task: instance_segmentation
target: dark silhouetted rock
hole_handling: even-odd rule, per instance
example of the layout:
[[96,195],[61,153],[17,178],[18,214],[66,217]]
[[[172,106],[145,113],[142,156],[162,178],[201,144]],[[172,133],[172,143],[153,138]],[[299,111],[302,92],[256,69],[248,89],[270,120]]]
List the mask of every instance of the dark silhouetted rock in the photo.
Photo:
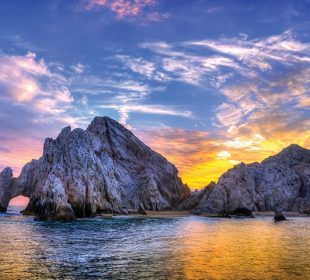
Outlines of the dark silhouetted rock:
[[190,211],[190,214],[195,215],[201,215],[202,214],[200,210],[196,209],[194,209]]
[[239,207],[241,208],[237,208],[230,213],[232,215],[238,216],[241,217],[249,217],[254,218],[254,216],[252,212],[252,211],[245,207]]
[[285,216],[284,215],[281,211],[275,211],[274,220],[278,222],[278,221],[282,221],[286,220]]
[[302,213],[308,215],[310,215],[310,209],[304,209]]

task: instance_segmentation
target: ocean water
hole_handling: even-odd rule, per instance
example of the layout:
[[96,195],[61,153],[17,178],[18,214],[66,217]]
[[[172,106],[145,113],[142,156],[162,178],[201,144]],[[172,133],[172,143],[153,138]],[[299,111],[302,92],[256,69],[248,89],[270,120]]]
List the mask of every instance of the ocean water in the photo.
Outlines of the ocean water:
[[263,217],[252,219],[219,219],[199,217],[167,218],[139,218],[83,219],[72,223],[58,222],[35,222],[32,218],[19,215],[17,209],[11,208],[8,213],[0,215],[0,279],[142,279],[271,279],[310,279],[310,218],[291,218],[287,222],[274,223],[270,217]]

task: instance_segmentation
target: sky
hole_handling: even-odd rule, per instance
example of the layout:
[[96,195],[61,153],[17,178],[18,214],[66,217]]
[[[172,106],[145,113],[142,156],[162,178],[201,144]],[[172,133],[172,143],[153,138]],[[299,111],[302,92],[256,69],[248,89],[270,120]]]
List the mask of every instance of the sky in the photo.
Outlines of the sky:
[[45,137],[56,137],[62,128],[66,126],[86,128],[95,116],[108,116],[120,122],[152,148],[160,153],[177,166],[183,181],[193,189],[204,187],[212,180],[216,181],[221,174],[238,163],[260,161],[294,143],[310,149],[310,1],[294,1],[276,0],[272,1],[150,0],[45,0],[2,0],[0,6],[0,169],[11,166],[16,177],[25,163],[41,155]]

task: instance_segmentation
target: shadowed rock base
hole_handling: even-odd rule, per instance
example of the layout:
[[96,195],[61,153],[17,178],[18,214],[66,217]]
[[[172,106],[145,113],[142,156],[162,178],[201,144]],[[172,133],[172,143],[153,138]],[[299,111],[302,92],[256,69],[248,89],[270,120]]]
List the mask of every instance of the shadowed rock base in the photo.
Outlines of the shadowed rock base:
[[245,207],[239,207],[241,208],[237,208],[229,214],[241,217],[247,217],[254,218],[254,216],[252,212],[252,211]]
[[287,220],[284,215],[281,211],[275,211],[274,220],[278,222],[280,221],[284,221]]
[[147,215],[147,213],[141,204],[140,204],[137,212],[141,215]]

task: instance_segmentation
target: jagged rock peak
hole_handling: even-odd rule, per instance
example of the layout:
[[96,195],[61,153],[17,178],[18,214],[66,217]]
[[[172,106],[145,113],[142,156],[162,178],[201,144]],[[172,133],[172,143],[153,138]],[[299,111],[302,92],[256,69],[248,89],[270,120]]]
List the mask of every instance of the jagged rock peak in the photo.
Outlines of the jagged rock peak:
[[5,179],[12,178],[13,176],[13,170],[9,167],[7,167],[3,169],[0,173],[0,178]]
[[95,133],[105,132],[109,129],[115,127],[119,129],[123,132],[133,134],[122,125],[116,121],[106,116],[102,117],[98,116],[96,116],[89,125],[87,129],[87,130],[92,132]]
[[262,163],[267,163],[276,162],[280,164],[285,163],[285,164],[304,163],[310,163],[310,150],[307,149],[300,146],[296,144],[291,144],[291,145],[285,148],[280,152],[277,154],[273,156],[271,156],[264,160]]

